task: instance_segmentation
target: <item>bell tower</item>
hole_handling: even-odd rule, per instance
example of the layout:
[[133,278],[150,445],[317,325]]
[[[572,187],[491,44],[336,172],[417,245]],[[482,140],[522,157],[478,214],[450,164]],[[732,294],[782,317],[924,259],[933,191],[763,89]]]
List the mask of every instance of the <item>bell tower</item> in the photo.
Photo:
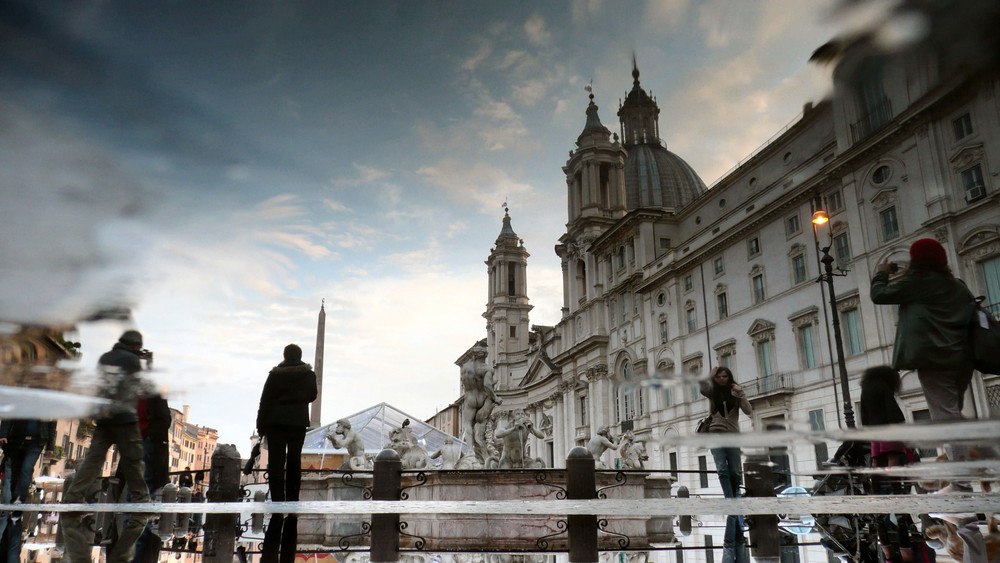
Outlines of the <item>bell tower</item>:
[[595,286],[598,263],[596,257],[590,254],[589,244],[625,215],[626,205],[623,168],[627,154],[615,134],[612,141],[611,133],[600,121],[592,90],[586,112],[586,123],[576,142],[576,146],[563,168],[566,178],[568,197],[568,216],[567,231],[561,238],[555,249],[562,262],[564,303],[562,310],[565,318],[596,294]]
[[529,311],[533,308],[529,303],[527,292],[526,268],[529,255],[520,239],[512,228],[508,209],[506,205],[501,231],[486,263],[489,279],[487,308],[483,315],[487,322],[487,365],[494,368],[494,382],[500,389],[511,388],[510,364],[521,359],[528,352],[529,338]]

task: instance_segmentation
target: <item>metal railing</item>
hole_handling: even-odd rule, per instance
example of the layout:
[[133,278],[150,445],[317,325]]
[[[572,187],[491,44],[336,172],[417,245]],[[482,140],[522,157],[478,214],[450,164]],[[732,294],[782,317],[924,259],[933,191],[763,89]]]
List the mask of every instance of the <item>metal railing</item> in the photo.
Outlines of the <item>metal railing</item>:
[[743,388],[748,398],[753,398],[778,393],[793,392],[795,388],[792,373],[778,373],[761,377],[741,385]]
[[869,109],[869,112],[851,126],[852,143],[856,143],[876,131],[880,129],[890,121],[892,117],[891,103],[887,97],[883,96],[880,102]]

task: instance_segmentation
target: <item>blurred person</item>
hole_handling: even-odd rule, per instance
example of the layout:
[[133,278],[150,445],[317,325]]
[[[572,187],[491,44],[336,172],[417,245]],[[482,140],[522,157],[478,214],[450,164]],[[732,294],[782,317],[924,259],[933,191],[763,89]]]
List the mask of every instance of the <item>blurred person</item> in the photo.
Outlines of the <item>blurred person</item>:
[[[889,366],[875,366],[865,370],[862,376],[859,416],[861,424],[866,427],[905,423],[905,418],[896,399],[901,386],[901,379],[898,371]],[[914,561],[913,549],[927,550],[925,545],[912,545],[910,531],[916,529],[909,514],[897,513],[893,519],[891,514],[877,514],[876,531],[886,562]],[[906,465],[919,461],[913,449],[898,441],[876,441],[870,443],[870,463],[872,467],[892,467]],[[881,475],[872,475],[872,491],[877,494],[908,494],[910,484],[900,479]]]
[[[708,380],[700,382],[699,387],[700,393],[710,400],[710,410],[711,420],[708,433],[738,433],[740,410],[749,416],[753,411],[744,391],[735,381],[731,369],[721,366],[713,369]],[[727,498],[737,498],[741,496],[742,474],[741,450],[737,447],[711,448],[723,494]],[[737,515],[729,515],[727,519],[723,547],[723,563],[749,563],[745,538],[743,534],[743,518]]]
[[256,421],[257,433],[266,439],[268,454],[268,485],[272,501],[298,501],[301,477],[301,453],[306,430],[309,425],[309,404],[317,398],[317,379],[312,367],[301,361],[302,349],[294,344],[288,344],[283,351],[284,360],[270,371],[262,391]]
[[44,450],[47,458],[52,455],[56,438],[56,422],[37,420],[5,420],[0,425],[0,446],[4,453],[5,474],[9,480],[11,495],[10,501],[14,503],[25,502],[28,489],[32,481],[35,467]]
[[[98,391],[101,396],[110,400],[110,405],[98,414],[90,448],[77,469],[72,483],[62,498],[65,503],[81,503],[86,501],[85,494],[99,478],[109,448],[114,445],[119,455],[120,463],[131,503],[149,503],[149,492],[144,479],[143,447],[138,415],[138,400],[151,394],[151,387],[141,375],[142,367],[140,357],[144,355],[142,334],[137,331],[128,329],[110,351],[101,356],[98,363]],[[64,539],[66,560],[73,563],[90,561],[93,545],[93,531],[88,531],[83,522],[83,513],[63,513],[60,521]],[[145,514],[131,513],[117,541],[108,551],[107,560],[114,563],[131,561],[135,544],[148,518]]]
[[[894,265],[887,261],[878,264],[871,283],[871,297],[874,304],[899,304],[897,329],[894,345],[892,367],[898,370],[916,370],[933,422],[961,421],[964,396],[970,384],[973,372],[969,327],[972,318],[974,298],[964,283],[954,277],[947,263],[947,252],[936,240],[926,238],[915,241],[910,248],[910,265],[904,274],[894,282],[888,281]],[[960,462],[969,460],[968,446],[944,444],[949,460]],[[940,492],[972,492],[970,482],[963,480],[954,480]]]

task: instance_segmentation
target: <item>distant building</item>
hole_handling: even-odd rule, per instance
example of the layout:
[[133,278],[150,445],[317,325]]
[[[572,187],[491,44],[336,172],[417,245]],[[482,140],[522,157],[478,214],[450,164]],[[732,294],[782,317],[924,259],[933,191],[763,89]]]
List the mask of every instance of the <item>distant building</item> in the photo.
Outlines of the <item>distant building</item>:
[[447,434],[454,436],[460,436],[461,429],[460,426],[460,402],[456,401],[437,412],[430,418],[423,422]]
[[211,457],[214,452],[219,435],[215,429],[194,424],[189,421],[190,406],[184,405],[182,410],[171,408],[173,423],[170,430],[170,463],[169,468],[170,472],[182,471],[189,467],[193,470],[208,470],[211,465]]

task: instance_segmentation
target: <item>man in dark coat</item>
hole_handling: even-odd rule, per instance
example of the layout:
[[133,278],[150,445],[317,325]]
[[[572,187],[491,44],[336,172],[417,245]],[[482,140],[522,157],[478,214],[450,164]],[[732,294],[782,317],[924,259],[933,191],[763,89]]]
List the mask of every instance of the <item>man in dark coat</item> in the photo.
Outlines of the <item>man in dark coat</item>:
[[[122,335],[111,351],[101,356],[98,363],[100,396],[110,400],[110,405],[99,414],[90,448],[77,469],[72,483],[62,499],[67,503],[83,503],[88,490],[99,477],[109,448],[114,445],[120,457],[120,463],[132,503],[145,503],[149,501],[149,493],[144,478],[143,447],[137,412],[139,398],[152,394],[150,386],[141,376],[140,354],[143,347],[142,335],[138,331],[129,330]],[[82,521],[83,513],[63,513],[61,519],[67,559],[73,563],[90,561],[93,544],[93,531],[88,533]],[[109,550],[107,561],[112,562],[131,561],[135,543],[142,531],[148,516],[132,513],[117,542]]]
[[306,430],[309,425],[309,404],[317,398],[317,382],[315,373],[309,365],[301,361],[302,349],[293,343],[284,348],[284,361],[271,370],[263,388],[256,420],[257,433],[266,439],[268,454],[267,468],[271,501],[298,501],[301,477],[301,453]]

